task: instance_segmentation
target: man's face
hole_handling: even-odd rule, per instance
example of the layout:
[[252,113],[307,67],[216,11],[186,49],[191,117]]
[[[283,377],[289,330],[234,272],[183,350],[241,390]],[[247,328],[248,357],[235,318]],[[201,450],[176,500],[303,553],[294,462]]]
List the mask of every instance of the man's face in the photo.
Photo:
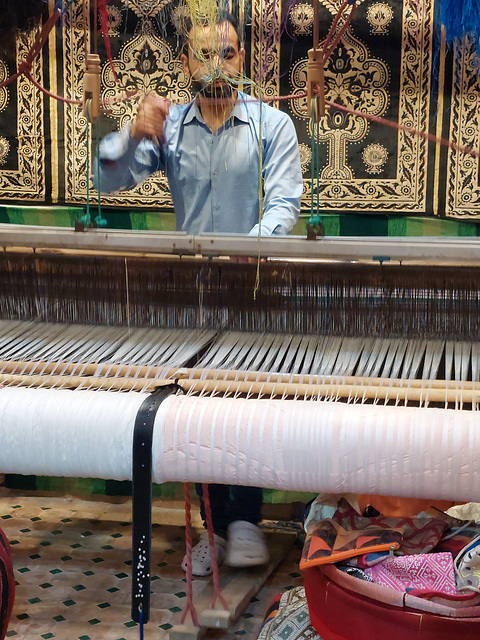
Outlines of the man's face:
[[203,26],[191,31],[189,35],[189,46],[188,57],[182,53],[181,58],[185,71],[190,73],[192,80],[192,87],[194,94],[199,92],[207,98],[225,98],[230,96],[235,84],[227,81],[232,78],[236,83],[240,80],[243,68],[245,51],[239,48],[238,36],[231,24],[227,21],[213,27]]

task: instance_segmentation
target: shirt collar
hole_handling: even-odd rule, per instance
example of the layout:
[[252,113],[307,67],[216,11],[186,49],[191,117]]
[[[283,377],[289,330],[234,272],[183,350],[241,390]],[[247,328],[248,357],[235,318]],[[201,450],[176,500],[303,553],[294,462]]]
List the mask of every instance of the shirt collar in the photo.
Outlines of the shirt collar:
[[[239,91],[237,95],[237,100],[231,113],[229,118],[235,118],[244,123],[248,123],[248,117],[246,100],[252,99],[249,96]],[[195,119],[204,124],[204,120],[202,116],[196,100],[194,99],[188,108],[184,120],[184,124],[187,124],[191,122]]]

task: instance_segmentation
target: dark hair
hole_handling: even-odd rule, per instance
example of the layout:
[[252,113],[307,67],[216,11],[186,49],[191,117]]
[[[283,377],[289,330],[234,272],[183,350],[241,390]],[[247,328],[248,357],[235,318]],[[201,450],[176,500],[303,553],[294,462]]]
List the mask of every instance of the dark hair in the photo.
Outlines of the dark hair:
[[[232,13],[222,10],[220,10],[217,15],[215,23],[218,25],[228,22],[233,28],[238,38],[239,46],[241,46],[238,22],[236,18]],[[184,25],[184,42],[182,46],[182,53],[188,56],[189,35],[194,25],[190,16],[185,18]],[[210,26],[207,17],[199,16],[196,22],[197,25],[206,26]]]

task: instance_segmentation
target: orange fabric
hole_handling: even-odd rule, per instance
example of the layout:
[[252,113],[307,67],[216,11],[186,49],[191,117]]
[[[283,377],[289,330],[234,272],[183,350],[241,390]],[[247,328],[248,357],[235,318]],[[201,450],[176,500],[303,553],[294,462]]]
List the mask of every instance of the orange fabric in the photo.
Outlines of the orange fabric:
[[401,554],[427,553],[436,547],[444,532],[456,521],[438,512],[436,518],[428,514],[421,516],[405,516],[361,515],[345,498],[341,498],[332,517],[316,521],[312,520],[307,524],[305,541],[299,569],[304,570],[308,567],[338,562],[342,560],[375,552],[388,551],[392,548],[401,548]]
[[391,496],[370,495],[366,494],[364,495],[358,495],[359,506],[362,513],[367,506],[371,505],[384,516],[391,517],[397,516],[400,517],[412,517],[423,511],[428,511],[431,506],[435,507],[440,510],[444,511],[457,504],[462,504],[453,501],[431,500],[424,499],[402,498]]

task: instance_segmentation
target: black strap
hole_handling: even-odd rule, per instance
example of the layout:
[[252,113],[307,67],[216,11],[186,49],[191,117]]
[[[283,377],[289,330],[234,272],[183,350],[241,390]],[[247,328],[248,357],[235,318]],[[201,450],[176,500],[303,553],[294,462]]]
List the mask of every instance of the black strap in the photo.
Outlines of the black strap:
[[152,447],[153,429],[157,411],[162,402],[171,394],[178,390],[185,390],[176,383],[172,383],[160,387],[145,399],[138,411],[135,421],[133,439],[132,502],[132,619],[136,622],[147,623],[149,619],[150,605],[150,571],[151,535],[152,479]]

